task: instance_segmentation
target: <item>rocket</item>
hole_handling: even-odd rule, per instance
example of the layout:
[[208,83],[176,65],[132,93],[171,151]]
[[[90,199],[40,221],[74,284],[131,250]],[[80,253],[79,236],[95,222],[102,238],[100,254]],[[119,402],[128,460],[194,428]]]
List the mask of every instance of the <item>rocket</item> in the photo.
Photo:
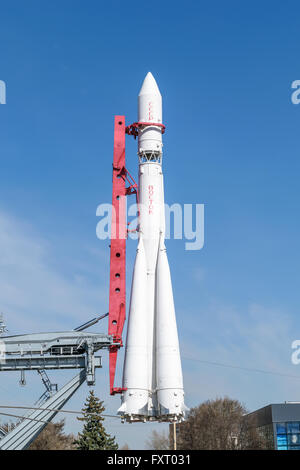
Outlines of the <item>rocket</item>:
[[162,136],[164,128],[162,121],[162,98],[154,76],[150,72],[146,75],[138,97],[138,156],[139,162],[138,221],[138,243],[132,281],[123,375],[123,391],[121,399],[122,403],[118,412],[127,422],[142,421],[160,421],[179,422],[183,420],[187,408],[184,404],[184,395],[181,362],[171,279],[165,244],[164,186],[162,168]]

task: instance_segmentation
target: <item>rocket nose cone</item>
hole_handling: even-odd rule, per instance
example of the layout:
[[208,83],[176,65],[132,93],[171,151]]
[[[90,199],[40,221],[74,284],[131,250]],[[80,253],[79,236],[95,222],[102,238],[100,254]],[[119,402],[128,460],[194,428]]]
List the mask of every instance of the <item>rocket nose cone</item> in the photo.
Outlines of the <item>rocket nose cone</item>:
[[149,94],[161,96],[160,91],[156,82],[151,72],[148,72],[148,73],[145,78],[139,94],[139,96],[146,94],[149,95]]

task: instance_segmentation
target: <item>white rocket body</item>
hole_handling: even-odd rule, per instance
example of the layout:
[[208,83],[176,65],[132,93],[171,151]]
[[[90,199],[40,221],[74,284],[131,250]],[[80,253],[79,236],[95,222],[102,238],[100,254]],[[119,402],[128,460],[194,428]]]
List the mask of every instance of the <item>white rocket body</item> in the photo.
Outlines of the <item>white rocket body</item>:
[[145,79],[138,98],[138,118],[140,123],[154,123],[139,127],[138,144],[139,166],[139,240],[133,276],[127,334],[123,380],[123,387],[128,388],[122,395],[122,404],[118,412],[128,421],[145,421],[149,420],[170,421],[181,421],[185,413],[184,396],[181,363],[175,313],[171,279],[164,240],[165,230],[164,196],[162,166],[162,128],[154,124],[162,124],[162,98],[155,80],[149,71]]

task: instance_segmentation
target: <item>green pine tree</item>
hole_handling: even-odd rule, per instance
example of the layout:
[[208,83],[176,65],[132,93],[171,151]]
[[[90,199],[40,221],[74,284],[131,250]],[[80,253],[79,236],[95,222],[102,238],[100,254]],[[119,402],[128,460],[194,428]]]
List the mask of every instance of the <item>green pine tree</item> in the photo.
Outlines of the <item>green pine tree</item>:
[[105,430],[103,423],[104,419],[102,415],[105,409],[102,401],[94,395],[94,391],[90,391],[89,395],[82,410],[84,416],[81,418],[76,418],[80,421],[85,422],[82,433],[78,433],[78,438],[74,443],[77,450],[118,450],[118,445],[115,441],[115,436],[111,437]]

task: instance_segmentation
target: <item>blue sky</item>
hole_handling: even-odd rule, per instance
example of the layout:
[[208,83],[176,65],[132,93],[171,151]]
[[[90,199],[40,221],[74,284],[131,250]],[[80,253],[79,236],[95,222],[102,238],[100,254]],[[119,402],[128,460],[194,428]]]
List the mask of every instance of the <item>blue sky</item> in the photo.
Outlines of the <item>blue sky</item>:
[[[74,328],[98,313],[106,312],[108,304],[109,242],[96,239],[96,206],[111,199],[111,173],[114,114],[125,114],[128,125],[136,120],[137,95],[144,77],[149,70],[154,74],[162,93],[164,118],[167,129],[164,139],[165,200],[169,203],[205,203],[205,245],[201,251],[185,251],[183,240],[168,240],[167,247],[172,276],[183,362],[187,405],[194,406],[206,399],[226,395],[239,399],[251,410],[271,402],[298,400],[298,379],[222,367],[190,360],[186,358],[275,371],[300,377],[300,370],[291,364],[291,342],[300,337],[299,302],[299,135],[300,107],[291,103],[291,83],[300,78],[299,53],[299,4],[294,1],[237,2],[168,1],[137,5],[120,2],[65,0],[61,1],[14,0],[1,5],[0,50],[1,61],[0,78],[7,84],[7,105],[0,105],[0,306],[12,333]],[[16,374],[2,375],[0,384],[1,402],[13,404],[31,404],[42,390],[37,378],[28,374],[28,388],[19,389]],[[164,425],[124,425],[108,419],[108,430],[116,434],[120,445],[127,441],[131,448],[142,448],[152,428],[165,429]],[[112,413],[119,405],[119,398],[108,396],[107,358],[103,357],[104,369],[98,373],[96,391]],[[127,137],[127,166],[134,176],[137,172],[136,143]],[[70,402],[69,408],[80,409],[87,393],[85,386]],[[128,241],[128,287],[136,242]],[[67,431],[77,431],[80,427],[73,418],[67,418]],[[69,375],[52,373],[51,377],[64,381]]]

